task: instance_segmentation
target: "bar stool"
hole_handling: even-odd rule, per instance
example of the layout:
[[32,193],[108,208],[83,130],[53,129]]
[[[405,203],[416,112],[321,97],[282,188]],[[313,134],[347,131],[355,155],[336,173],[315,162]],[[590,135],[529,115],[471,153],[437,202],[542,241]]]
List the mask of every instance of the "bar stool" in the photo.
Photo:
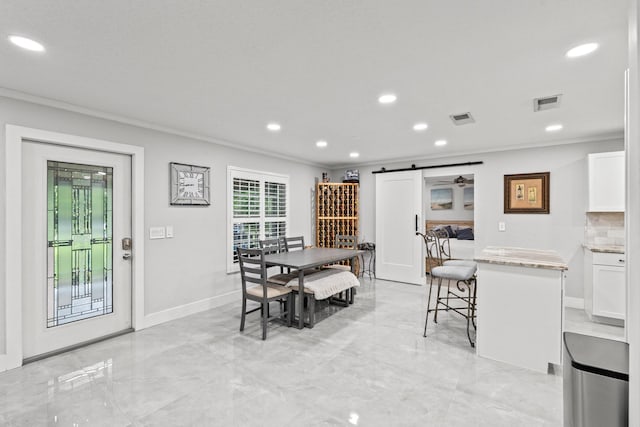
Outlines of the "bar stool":
[[[471,339],[470,328],[471,324],[476,330],[476,280],[477,262],[464,260],[442,260],[441,243],[437,233],[430,231],[424,234],[417,232],[424,239],[428,264],[433,266],[429,274],[429,289],[424,332],[423,336],[426,337],[427,326],[429,313],[434,312],[434,322],[437,323],[438,311],[452,311],[464,317],[467,322],[467,334],[471,347],[475,347],[475,342]],[[434,281],[438,281],[434,308],[431,305],[431,297]],[[442,287],[446,288],[445,296],[441,295],[441,291]],[[446,286],[443,285],[443,280],[446,280]],[[465,305],[451,305],[461,303]]]

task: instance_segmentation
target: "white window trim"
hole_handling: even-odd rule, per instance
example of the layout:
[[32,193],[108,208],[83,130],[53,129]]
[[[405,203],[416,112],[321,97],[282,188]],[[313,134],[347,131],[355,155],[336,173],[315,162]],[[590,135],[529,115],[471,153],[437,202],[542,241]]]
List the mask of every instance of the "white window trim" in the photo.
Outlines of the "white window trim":
[[[278,221],[284,219],[288,231],[289,227],[290,197],[290,176],[286,175],[269,172],[254,170],[232,166],[227,166],[227,244],[226,248],[227,256],[227,273],[239,272],[239,265],[233,263],[233,255],[232,251],[233,241],[233,222],[256,222],[254,218],[240,218],[234,221],[233,214],[233,177],[239,177],[247,179],[260,181],[260,213],[259,220],[262,225],[271,219],[265,217],[264,200],[264,181],[268,181],[286,184],[286,195],[285,199],[286,207],[286,215],[283,217],[278,217]],[[265,228],[261,226],[260,231],[260,239],[264,239],[264,234]]]

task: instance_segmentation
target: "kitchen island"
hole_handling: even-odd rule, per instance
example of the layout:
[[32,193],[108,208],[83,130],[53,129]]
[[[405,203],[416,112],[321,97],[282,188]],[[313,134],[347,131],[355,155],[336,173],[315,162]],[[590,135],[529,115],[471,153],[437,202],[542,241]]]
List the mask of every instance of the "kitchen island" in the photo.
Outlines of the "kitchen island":
[[505,247],[487,247],[474,260],[478,262],[477,289],[478,308],[477,355],[541,372],[547,373],[549,363],[560,365],[562,358],[563,290],[564,276],[568,266],[555,251]]

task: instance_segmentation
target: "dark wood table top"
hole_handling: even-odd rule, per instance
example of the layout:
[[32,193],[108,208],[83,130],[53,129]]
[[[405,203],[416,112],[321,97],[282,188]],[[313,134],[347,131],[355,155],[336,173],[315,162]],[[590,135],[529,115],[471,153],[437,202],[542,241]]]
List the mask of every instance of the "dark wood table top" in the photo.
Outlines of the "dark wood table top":
[[329,248],[309,248],[304,250],[265,255],[265,262],[272,266],[279,266],[302,270],[353,258],[364,252],[360,250]]

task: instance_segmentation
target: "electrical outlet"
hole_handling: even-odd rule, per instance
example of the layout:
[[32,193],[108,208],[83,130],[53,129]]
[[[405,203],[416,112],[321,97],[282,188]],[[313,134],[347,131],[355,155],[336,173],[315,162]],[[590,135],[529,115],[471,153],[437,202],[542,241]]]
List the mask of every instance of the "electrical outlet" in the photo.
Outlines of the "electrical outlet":
[[499,222],[498,225],[498,231],[503,232],[507,231],[506,230],[506,223],[504,222]]

